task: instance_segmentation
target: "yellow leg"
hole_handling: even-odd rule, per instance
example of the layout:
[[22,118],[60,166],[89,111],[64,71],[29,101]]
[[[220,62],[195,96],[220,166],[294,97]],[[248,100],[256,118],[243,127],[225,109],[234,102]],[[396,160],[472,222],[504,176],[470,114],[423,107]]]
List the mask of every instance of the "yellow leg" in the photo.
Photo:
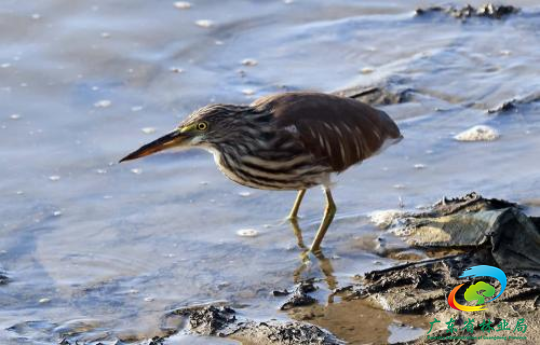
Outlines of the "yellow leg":
[[320,251],[320,246],[327,231],[329,227],[333,220],[334,216],[336,212],[336,206],[332,197],[331,192],[329,188],[325,188],[324,191],[326,198],[326,202],[327,202],[323,218],[321,224],[313,242],[311,248],[311,252],[316,252]]
[[299,190],[294,204],[288,217],[289,220],[297,220],[297,216],[300,206],[301,203],[305,194],[306,190]]

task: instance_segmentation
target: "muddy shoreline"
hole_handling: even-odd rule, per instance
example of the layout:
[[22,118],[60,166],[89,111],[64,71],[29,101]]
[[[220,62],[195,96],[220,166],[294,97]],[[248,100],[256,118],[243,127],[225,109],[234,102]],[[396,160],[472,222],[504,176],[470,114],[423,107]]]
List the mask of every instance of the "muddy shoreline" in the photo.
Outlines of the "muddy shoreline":
[[[490,320],[494,331],[502,321],[524,319],[527,323],[526,340],[512,340],[517,344],[534,344],[540,341],[540,240],[539,218],[525,216],[520,205],[498,199],[486,199],[474,192],[459,198],[444,199],[423,212],[394,215],[384,231],[390,231],[407,238],[412,248],[428,251],[433,258],[396,264],[390,267],[358,275],[358,283],[335,289],[331,295],[333,303],[323,304],[312,296],[324,282],[313,279],[301,281],[290,290],[275,290],[272,294],[277,301],[282,300],[279,310],[286,311],[294,321],[270,320],[252,320],[241,315],[242,306],[235,306],[226,302],[182,307],[163,315],[161,331],[167,334],[141,343],[156,345],[166,344],[169,337],[180,333],[230,339],[244,344],[307,345],[355,344],[369,342],[380,343],[388,322],[402,328],[412,330],[410,341],[392,343],[411,344],[454,343],[454,340],[440,340],[449,335],[443,325],[451,321],[460,329],[468,319]],[[461,283],[470,284],[468,279],[458,277],[465,269],[477,265],[491,265],[502,268],[507,272],[508,285],[502,297],[491,304],[487,310],[469,313],[450,309],[447,300],[450,290]],[[463,341],[468,344],[490,344],[489,332],[484,332],[477,324],[472,332],[478,336],[486,335],[485,339]],[[358,311],[367,307],[378,311],[359,324]],[[485,212],[503,215],[493,221],[475,223],[474,219],[486,219]],[[441,322],[431,332],[430,339],[425,335],[432,320]],[[446,236],[444,241],[437,240],[443,232]],[[60,344],[74,344],[65,339]],[[522,334],[511,333],[518,338]],[[512,236],[518,240],[508,240]]]

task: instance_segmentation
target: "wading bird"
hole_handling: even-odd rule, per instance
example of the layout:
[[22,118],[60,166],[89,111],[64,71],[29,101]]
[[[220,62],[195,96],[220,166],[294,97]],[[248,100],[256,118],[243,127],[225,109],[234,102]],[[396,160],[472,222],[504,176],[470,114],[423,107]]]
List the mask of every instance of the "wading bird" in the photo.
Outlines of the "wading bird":
[[354,100],[321,93],[304,93],[294,92],[262,97],[249,106],[221,104],[208,105],[192,113],[172,132],[142,147],[123,158],[120,162],[138,158],[171,148],[203,148],[213,153],[217,166],[231,180],[245,186],[267,190],[298,190],[297,197],[289,216],[290,220],[296,220],[298,211],[306,190],[317,185],[322,185],[326,198],[326,206],[323,218],[311,247],[311,252],[317,252],[336,212],[336,208],[330,189],[331,174],[344,172],[349,167],[370,157],[402,139],[399,128],[386,113]]

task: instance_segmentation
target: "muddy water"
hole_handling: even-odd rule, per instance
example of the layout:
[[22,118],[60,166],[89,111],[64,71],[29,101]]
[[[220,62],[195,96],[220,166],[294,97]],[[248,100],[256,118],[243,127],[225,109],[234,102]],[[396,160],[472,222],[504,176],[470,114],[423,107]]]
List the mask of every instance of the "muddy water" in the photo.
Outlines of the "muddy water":
[[[403,207],[409,210],[435,201],[444,195],[456,195],[475,190],[491,197],[502,197],[531,204],[531,213],[540,213],[538,150],[540,143],[539,103],[525,104],[508,113],[489,115],[485,111],[513,98],[522,98],[540,91],[540,20],[537,1],[514,1],[524,12],[505,21],[471,20],[465,23],[440,15],[417,18],[412,11],[427,1],[300,1],[193,1],[191,9],[176,9],[171,1],[91,1],[45,0],[37,2],[2,0],[0,10],[0,268],[11,280],[0,288],[0,344],[47,344],[66,336],[86,342],[101,339],[137,340],[159,335],[160,316],[169,309],[186,304],[224,300],[243,305],[242,314],[256,318],[289,316],[276,310],[281,300],[269,296],[270,290],[290,287],[297,275],[327,279],[328,288],[345,285],[357,274],[392,262],[377,255],[379,230],[368,220],[370,211]],[[302,264],[291,227],[282,221],[294,199],[294,193],[249,190],[228,181],[217,171],[210,156],[203,152],[165,154],[123,165],[114,164],[122,155],[170,129],[189,112],[209,102],[248,103],[259,95],[286,90],[316,90],[329,92],[357,85],[371,85],[385,81],[417,91],[412,102],[384,107],[401,125],[406,141],[340,176],[335,191],[339,214],[325,240],[325,261]],[[396,327],[403,321],[358,304],[358,315],[374,315],[382,320],[376,337],[362,338],[360,332],[338,332],[329,318],[322,316],[317,322],[351,341],[397,341],[424,334],[421,328]],[[322,194],[315,189],[308,194],[301,210],[301,224],[306,242],[312,238],[322,212]],[[453,141],[452,136],[476,124],[490,124],[502,134],[495,142],[465,143]],[[239,237],[237,230],[256,229],[258,237]],[[255,66],[242,65],[243,59],[255,59]],[[176,344],[194,341],[177,335]],[[327,293],[322,289],[318,297],[324,305]]]

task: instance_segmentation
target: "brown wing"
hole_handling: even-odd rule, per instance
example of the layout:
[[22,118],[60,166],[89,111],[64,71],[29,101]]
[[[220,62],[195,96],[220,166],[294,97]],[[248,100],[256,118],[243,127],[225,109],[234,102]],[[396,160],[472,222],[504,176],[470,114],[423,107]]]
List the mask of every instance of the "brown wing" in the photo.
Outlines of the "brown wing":
[[360,102],[347,98],[319,93],[287,93],[260,98],[251,105],[260,110],[270,110],[281,127],[295,126],[300,138],[307,150],[333,168],[336,172],[340,172],[357,163],[369,157],[381,149],[388,140],[396,140],[402,137],[399,128],[387,114]]

